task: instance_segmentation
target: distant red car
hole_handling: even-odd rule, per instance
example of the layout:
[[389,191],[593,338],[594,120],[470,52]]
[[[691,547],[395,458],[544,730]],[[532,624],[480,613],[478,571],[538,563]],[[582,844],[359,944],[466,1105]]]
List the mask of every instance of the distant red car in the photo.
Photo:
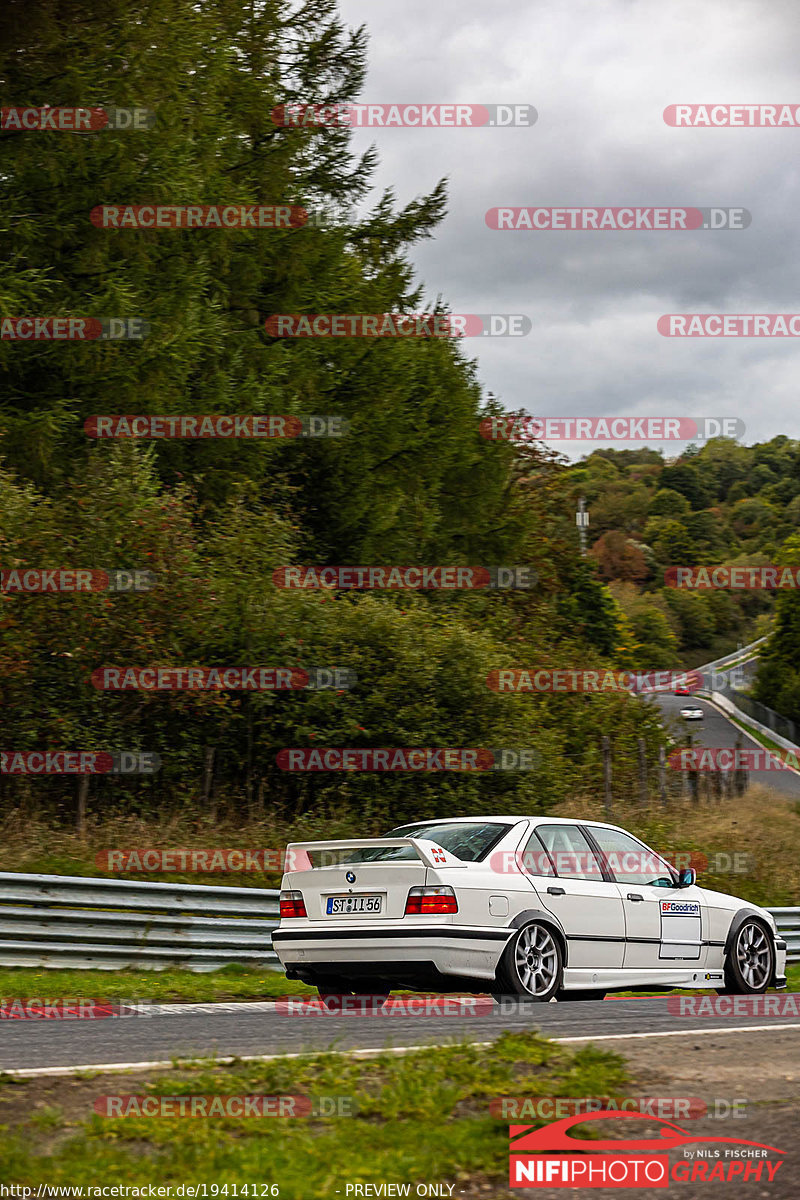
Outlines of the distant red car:
[[691,695],[696,691],[703,686],[704,680],[701,672],[694,670],[690,670],[680,677],[680,681],[676,685],[674,691],[674,695],[679,696],[686,696]]

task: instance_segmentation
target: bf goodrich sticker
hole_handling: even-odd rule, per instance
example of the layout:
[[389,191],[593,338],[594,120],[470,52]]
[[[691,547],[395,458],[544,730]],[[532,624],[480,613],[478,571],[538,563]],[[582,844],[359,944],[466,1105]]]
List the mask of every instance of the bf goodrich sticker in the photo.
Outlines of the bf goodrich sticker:
[[673,900],[662,900],[660,904],[661,914],[661,945],[660,958],[692,960],[699,959],[701,946],[701,909],[699,903]]

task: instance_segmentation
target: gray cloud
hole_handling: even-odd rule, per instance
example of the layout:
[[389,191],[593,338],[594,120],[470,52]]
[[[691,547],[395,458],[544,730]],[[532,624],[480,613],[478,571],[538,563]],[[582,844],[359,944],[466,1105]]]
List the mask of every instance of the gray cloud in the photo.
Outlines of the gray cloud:
[[[392,185],[402,203],[429,190],[443,174],[450,179],[450,211],[436,238],[414,248],[414,263],[431,300],[441,294],[455,312],[526,312],[534,327],[526,339],[470,339],[464,349],[478,360],[480,381],[510,409],[524,408],[539,415],[733,415],[747,421],[747,441],[793,433],[800,346],[796,341],[753,339],[667,339],[658,334],[655,321],[666,312],[800,312],[797,282],[800,129],[674,129],[662,122],[668,103],[800,103],[796,64],[800,55],[800,21],[793,3],[708,0],[701,6],[680,0],[662,6],[640,0],[568,0],[557,6],[511,0],[500,6],[478,5],[472,0],[407,0],[400,6],[375,4],[373,0],[340,0],[340,12],[347,25],[366,24],[370,32],[370,72],[361,100],[379,102],[528,102],[536,106],[540,120],[530,129],[363,129],[353,135],[356,150],[375,142],[382,158],[375,192]],[[630,205],[746,207],[754,220],[744,232],[494,232],[485,226],[484,213],[497,205],[581,206]]]

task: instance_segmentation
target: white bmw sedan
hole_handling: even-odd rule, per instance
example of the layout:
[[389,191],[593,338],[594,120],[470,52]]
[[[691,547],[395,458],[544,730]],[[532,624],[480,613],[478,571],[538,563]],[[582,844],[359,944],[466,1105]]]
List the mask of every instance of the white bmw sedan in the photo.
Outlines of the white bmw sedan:
[[538,1001],[602,998],[608,991],[685,987],[751,994],[785,986],[786,947],[769,912],[746,901],[698,886],[693,868],[679,871],[628,832],[609,824],[549,817],[502,816],[458,818],[409,824],[376,839],[295,843],[288,847],[280,901],[281,919],[272,941],[287,976],[317,986],[321,994],[387,994],[394,989],[429,989],[514,995]]

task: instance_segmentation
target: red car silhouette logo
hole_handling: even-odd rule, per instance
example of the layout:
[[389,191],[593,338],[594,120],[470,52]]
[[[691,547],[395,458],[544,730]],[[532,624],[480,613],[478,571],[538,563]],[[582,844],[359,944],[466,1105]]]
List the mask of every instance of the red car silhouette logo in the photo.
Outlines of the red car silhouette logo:
[[[627,1111],[600,1111],[570,1116],[541,1128],[519,1125],[509,1126],[510,1148],[511,1153],[564,1151],[569,1152],[599,1152],[640,1151],[663,1152],[689,1143],[708,1142],[751,1146],[783,1154],[784,1152],[775,1147],[742,1139],[698,1135],[679,1126],[642,1113]],[[643,1121],[651,1125],[655,1122],[663,1126],[659,1137],[628,1139],[590,1140],[585,1138],[568,1136],[568,1130],[573,1126],[604,1119]]]

